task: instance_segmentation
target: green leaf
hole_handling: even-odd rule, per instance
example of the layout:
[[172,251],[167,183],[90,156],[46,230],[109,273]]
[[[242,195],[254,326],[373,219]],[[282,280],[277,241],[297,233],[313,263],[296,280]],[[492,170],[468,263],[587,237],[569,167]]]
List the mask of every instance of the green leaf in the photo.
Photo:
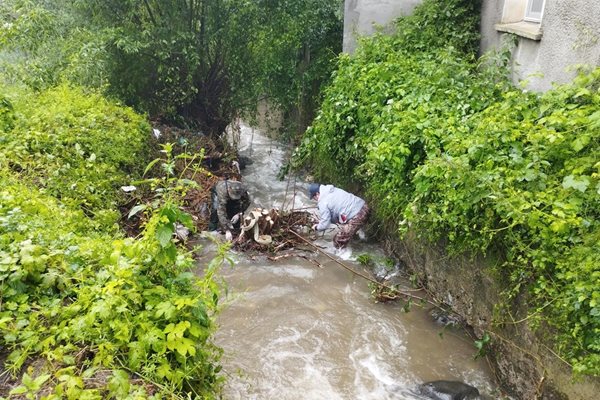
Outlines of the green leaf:
[[145,210],[148,206],[145,204],[141,204],[133,207],[128,214],[128,219],[135,215],[139,212]]
[[115,370],[112,377],[109,379],[108,386],[111,394],[117,398],[126,398],[129,392],[130,388],[129,377],[126,371],[120,370]]
[[197,319],[201,326],[206,327],[210,326],[209,325],[209,321],[210,321],[205,308],[204,304],[198,301],[198,305],[193,309],[193,314]]
[[577,178],[572,175],[567,175],[563,180],[562,186],[566,189],[572,188],[577,190],[581,192],[585,192],[590,183],[590,179],[586,176],[582,176]]
[[581,151],[584,148],[589,144],[591,140],[591,135],[581,134],[572,142],[571,147],[577,152]]
[[162,169],[166,174],[170,176],[174,175],[175,167],[174,163],[163,163],[162,165],[161,163]]
[[165,362],[165,363],[160,364],[160,365],[157,369],[157,375],[162,378],[169,378],[172,374],[172,369],[169,364]]
[[179,216],[179,221],[186,227],[191,230],[195,229],[194,228],[194,224],[192,216],[190,214],[181,212]]
[[193,298],[185,297],[179,297],[174,299],[175,304],[178,310],[180,310],[187,306],[191,306],[196,304],[197,300]]
[[34,383],[35,387],[39,388],[52,376],[49,374],[44,374],[46,375],[41,375],[37,377],[34,379]]
[[556,220],[558,221],[553,221],[550,227],[553,232],[558,233],[564,233],[568,231],[568,224],[563,220]]
[[168,217],[169,222],[173,223],[177,221],[180,214],[182,214],[180,210],[172,204],[169,204],[162,207],[159,215]]
[[167,333],[167,340],[175,340],[176,338],[180,338],[184,336],[185,332],[192,324],[188,321],[182,321],[177,324],[169,324],[166,328],[165,326],[164,332]]
[[588,118],[591,124],[591,127],[594,128],[599,128],[600,126],[600,110],[598,110],[591,114]]
[[135,369],[139,368],[145,356],[145,352],[144,345],[137,341],[128,343],[129,350],[128,357],[128,363],[129,367]]
[[156,307],[155,317],[159,317],[164,316],[164,318],[168,320],[172,318],[175,314],[177,309],[176,308],[170,301],[160,302]]
[[159,242],[162,247],[165,247],[169,245],[171,241],[174,230],[172,222],[167,224],[163,224],[158,226],[156,230],[156,238]]
[[154,351],[160,354],[164,353],[166,344],[165,341],[165,335],[163,331],[159,329],[154,327],[145,334],[142,338],[145,345],[149,345]]
[[158,162],[161,161],[161,158],[158,158],[153,160],[148,164],[143,173],[143,176],[145,176],[150,169]]
[[181,178],[183,179],[179,179],[179,183],[180,182],[184,184],[195,188],[199,187],[198,183],[195,181],[189,179]]
[[173,340],[167,340],[167,347],[172,350],[176,350],[180,355],[185,356],[189,353],[192,356],[196,354],[195,342],[190,339],[186,338],[180,338]]
[[25,373],[24,374],[22,377],[22,382],[27,388],[31,390],[34,386],[34,382],[32,377],[29,374]]
[[156,256],[156,261],[161,264],[166,264],[175,262],[177,255],[178,251],[176,246],[171,242],[170,244],[162,248]]
[[18,386],[10,391],[9,394],[12,395],[16,395],[25,393],[29,390],[24,386]]

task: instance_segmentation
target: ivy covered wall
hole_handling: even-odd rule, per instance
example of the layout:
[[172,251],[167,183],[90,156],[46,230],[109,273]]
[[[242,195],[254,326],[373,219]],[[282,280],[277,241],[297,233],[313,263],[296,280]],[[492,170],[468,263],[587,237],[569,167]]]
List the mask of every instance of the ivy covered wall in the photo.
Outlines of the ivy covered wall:
[[[327,88],[321,109],[294,155],[293,166],[309,166],[318,180],[361,191],[374,207],[377,227],[396,239],[417,242],[427,249],[442,246],[443,259],[470,255],[474,262],[463,264],[477,276],[482,268],[475,260],[478,256],[493,257],[493,264],[485,274],[499,284],[491,315],[480,328],[481,339],[485,329],[496,345],[507,342],[512,349],[527,348],[533,363],[525,386],[517,359],[505,360],[507,375],[518,398],[535,398],[542,382],[551,380],[544,362],[537,361],[545,348],[569,373],[579,377],[586,376],[597,384],[600,373],[600,250],[599,246],[600,174],[600,68],[581,69],[574,81],[539,94],[513,86],[510,78],[511,46],[478,58],[480,4],[467,0],[424,0],[411,16],[398,20],[395,34],[376,34],[362,39],[354,55],[342,55],[331,86]],[[455,273],[447,262],[430,276],[440,280]],[[467,296],[486,288],[476,287],[463,293]],[[507,337],[505,327],[517,327]],[[531,339],[527,343],[519,343],[525,334]]]
[[[541,23],[527,22],[529,29],[538,30],[541,38],[535,40],[518,34],[518,42],[512,54],[512,78],[514,83],[525,81],[526,88],[537,91],[544,91],[552,88],[554,83],[567,83],[577,75],[576,66],[583,64],[591,66],[600,66],[600,3],[586,0],[546,0]],[[422,0],[345,0],[344,41],[343,50],[348,53],[354,53],[357,45],[357,35],[371,35],[379,25],[389,32],[392,28],[392,21],[399,17],[409,15]],[[497,25],[504,23],[512,23],[523,21],[527,0],[483,0],[481,3],[480,54],[501,47],[504,39],[509,33],[498,30]]]

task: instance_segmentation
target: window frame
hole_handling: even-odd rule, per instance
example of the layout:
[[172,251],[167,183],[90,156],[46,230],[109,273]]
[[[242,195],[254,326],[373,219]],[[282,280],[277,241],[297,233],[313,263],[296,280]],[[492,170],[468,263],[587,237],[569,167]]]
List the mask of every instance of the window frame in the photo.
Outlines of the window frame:
[[535,0],[527,0],[527,2],[525,10],[525,14],[523,20],[528,22],[532,22],[541,23],[543,16],[545,8],[545,0],[539,0],[542,2],[541,5],[541,11],[538,13],[532,13],[532,8],[534,4]]

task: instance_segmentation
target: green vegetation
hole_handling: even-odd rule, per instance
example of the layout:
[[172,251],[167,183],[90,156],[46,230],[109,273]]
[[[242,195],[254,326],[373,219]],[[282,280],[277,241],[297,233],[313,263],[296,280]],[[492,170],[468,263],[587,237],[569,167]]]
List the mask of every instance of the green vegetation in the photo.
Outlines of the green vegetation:
[[[22,383],[9,393],[15,396],[76,399],[111,398],[218,398],[222,378],[218,376],[220,352],[211,342],[220,289],[214,275],[226,256],[227,245],[220,245],[215,259],[202,269],[202,278],[195,274],[194,254],[174,237],[181,225],[193,230],[192,217],[182,211],[180,201],[189,190],[203,190],[189,176],[208,174],[200,167],[204,149],[193,149],[194,154],[181,153],[170,144],[162,145],[163,158],[154,159],[149,119],[195,129],[217,139],[237,116],[252,117],[263,98],[289,116],[291,122],[302,125],[314,110],[320,85],[328,79],[341,46],[342,0],[271,1],[221,0],[44,1],[6,0],[0,2],[0,359],[14,381]],[[118,224],[124,199],[119,187],[134,182],[152,200],[135,205],[128,214],[143,222],[139,237],[126,239]]]
[[572,84],[560,86],[544,94],[529,93],[512,87],[506,78],[506,54],[502,52],[477,60],[475,56],[478,8],[468,0],[426,0],[413,16],[398,20],[397,34],[364,39],[354,57],[343,56],[331,86],[327,87],[322,107],[295,154],[292,166],[309,165],[319,179],[342,185],[360,184],[376,206],[377,216],[401,236],[410,230],[428,241],[446,240],[450,253],[495,252],[505,255],[497,273],[507,282],[503,312],[506,322],[513,297],[527,295],[531,313],[527,320],[551,341],[556,352],[571,363],[576,373],[600,375],[600,210],[600,69],[582,71]]
[[[219,350],[211,343],[220,292],[214,274],[226,257],[224,246],[199,277],[193,274],[193,254],[173,239],[177,223],[192,228],[190,216],[180,211],[176,194],[192,187],[173,173],[177,160],[191,161],[193,156],[173,156],[170,145],[162,147],[167,157],[150,162],[150,124],[137,112],[219,136],[236,116],[253,114],[260,99],[266,98],[302,126],[318,103],[316,95],[328,77],[341,44],[341,0],[219,0],[43,1],[5,0],[0,3],[0,350],[9,372],[22,379],[12,394],[29,397],[70,398],[178,397],[213,398],[219,396]],[[557,353],[570,362],[577,373],[600,375],[600,230],[598,220],[600,193],[600,69],[582,71],[574,82],[543,94],[527,93],[512,87],[507,78],[505,52],[476,59],[479,2],[466,0],[425,0],[412,16],[398,20],[396,35],[365,38],[355,56],[342,56],[319,113],[293,160],[295,166],[311,164],[318,177],[339,184],[359,183],[377,206],[377,217],[401,235],[410,231],[429,241],[447,240],[450,253],[495,252],[504,255],[498,273],[507,283],[503,307],[499,311],[508,321],[512,299],[526,295],[531,313],[524,320],[548,335]],[[145,222],[139,238],[125,238],[118,228],[119,187],[142,177],[149,169],[166,175],[145,180],[155,192],[154,203],[135,208]]]
[[296,109],[310,114],[322,82],[326,81],[333,68],[333,61],[341,49],[342,23],[342,0],[260,0],[256,1],[236,0],[205,1],[201,0],[123,0],[88,1],[54,0],[35,2],[24,0],[5,0],[0,5],[0,70],[16,81],[21,81],[36,89],[52,86],[64,80],[81,85],[99,88],[138,110],[173,123],[192,126],[212,135],[221,135],[228,124],[237,116],[254,117],[259,99],[268,98],[272,105],[289,114]]
[[[100,224],[100,215],[108,216],[116,207],[118,193],[114,188],[127,182],[127,173],[141,172],[140,162],[144,163],[148,156],[148,140],[150,127],[144,117],[136,114],[131,110],[109,102],[99,95],[62,85],[35,95],[25,93],[7,105],[16,109],[10,121],[12,128],[4,130],[1,153],[3,165],[20,172],[22,177],[35,181],[45,193],[58,198],[65,204],[82,208]],[[111,222],[116,222],[119,217],[118,212]]]
[[314,117],[314,113],[320,102],[322,86],[328,82],[336,66],[335,59],[342,49],[343,29],[343,0],[277,0],[262,0],[263,18],[260,24],[268,28],[261,32],[257,48],[261,62],[260,69],[264,71],[263,76],[259,81],[259,94],[263,95],[285,115],[283,135],[282,139],[291,139],[296,132],[302,132]]
[[[64,86],[39,92],[3,90],[1,100],[0,171],[0,348],[6,358],[4,366],[9,373],[21,377],[21,384],[10,392],[34,398],[40,394],[52,399],[64,398],[73,399],[176,397],[181,393],[197,398],[214,398],[219,390],[219,350],[211,342],[220,291],[214,275],[225,256],[224,248],[200,277],[191,272],[195,269],[193,254],[173,241],[176,222],[192,228],[190,216],[179,211],[173,195],[163,195],[153,208],[148,208],[143,233],[138,239],[124,238],[115,225],[119,215],[116,194],[119,185],[128,184],[148,158],[148,139],[152,133],[144,118],[95,94]],[[180,183],[167,179],[165,183],[175,186]]]

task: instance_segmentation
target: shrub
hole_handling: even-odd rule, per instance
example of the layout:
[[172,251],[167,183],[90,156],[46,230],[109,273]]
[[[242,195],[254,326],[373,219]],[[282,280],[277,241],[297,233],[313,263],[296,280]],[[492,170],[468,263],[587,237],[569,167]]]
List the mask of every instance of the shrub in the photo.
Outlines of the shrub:
[[9,163],[10,168],[36,184],[40,189],[67,204],[75,204],[100,220],[103,216],[107,224],[116,221],[116,215],[108,210],[115,207],[118,193],[115,188],[129,182],[128,174],[135,172],[148,161],[147,144],[151,129],[145,118],[129,109],[108,101],[98,94],[63,85],[37,94],[13,91],[11,102],[18,111],[13,113],[14,119],[4,132],[1,140],[4,144],[0,152],[4,164]]
[[[191,398],[216,398],[221,379],[218,375],[221,350],[211,342],[220,288],[213,276],[226,256],[223,248],[200,277],[191,272],[197,268],[191,252],[172,241],[175,223],[190,225],[191,216],[181,212],[171,197],[160,199],[148,212],[143,234],[138,239],[126,238],[112,225],[117,217],[117,186],[128,182],[146,165],[145,150],[148,125],[143,117],[93,94],[74,88],[63,86],[38,94],[5,88],[14,106],[4,108],[15,118],[2,133],[0,175],[0,349],[5,369],[15,377],[20,376],[22,385],[12,389],[11,395],[25,394],[32,399],[42,392],[50,398],[80,398],[171,397],[183,394]],[[38,370],[27,367],[34,362]]]

